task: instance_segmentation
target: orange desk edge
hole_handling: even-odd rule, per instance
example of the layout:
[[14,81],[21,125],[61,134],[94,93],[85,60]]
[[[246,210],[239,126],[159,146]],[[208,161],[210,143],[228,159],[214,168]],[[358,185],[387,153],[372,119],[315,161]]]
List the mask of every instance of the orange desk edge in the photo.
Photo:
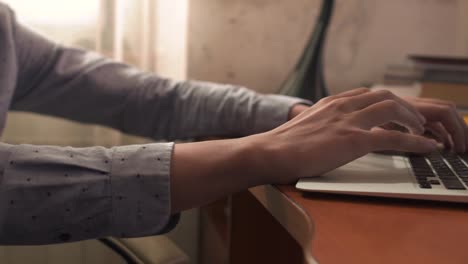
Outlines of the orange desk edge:
[[366,197],[312,193],[306,193],[298,190],[291,186],[274,186],[266,185],[252,188],[249,191],[298,243],[302,249],[305,263],[371,263],[468,263],[468,205],[442,202]]

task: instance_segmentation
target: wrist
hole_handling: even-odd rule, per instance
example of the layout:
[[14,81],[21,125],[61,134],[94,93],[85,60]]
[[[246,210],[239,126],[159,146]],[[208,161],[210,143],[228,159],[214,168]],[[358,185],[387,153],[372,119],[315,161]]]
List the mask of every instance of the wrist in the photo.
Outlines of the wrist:
[[294,175],[293,171],[287,168],[287,164],[284,164],[282,156],[284,153],[280,144],[274,140],[273,134],[269,131],[264,133],[258,134],[251,136],[245,138],[248,144],[247,158],[247,163],[253,172],[255,172],[258,181],[256,185],[271,184],[277,184],[289,182],[288,178]]

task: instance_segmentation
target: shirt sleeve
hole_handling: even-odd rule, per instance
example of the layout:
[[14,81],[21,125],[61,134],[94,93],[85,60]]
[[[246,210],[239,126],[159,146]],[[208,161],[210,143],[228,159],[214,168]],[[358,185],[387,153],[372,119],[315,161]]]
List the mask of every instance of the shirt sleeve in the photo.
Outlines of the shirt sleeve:
[[287,121],[288,114],[292,105],[299,103],[310,103],[300,99],[279,95],[263,95],[239,86],[196,81],[176,81],[160,77],[153,73],[143,72],[131,66],[116,62],[89,51],[57,45],[15,22],[15,35],[18,58],[18,82],[12,102],[12,109],[40,113],[75,120],[81,122],[105,125],[127,133],[161,140],[187,139],[208,136],[242,136],[269,130]]
[[0,216],[0,244],[32,245],[68,242],[108,236],[125,237],[137,237],[160,234],[170,229],[176,224],[179,216],[170,216],[170,187],[169,176],[173,143],[159,143],[108,148],[101,147],[81,148],[23,145],[10,145],[1,143],[0,148],[1,167]]
[[[12,110],[28,111],[112,127],[128,133],[156,139],[168,140],[209,136],[246,135],[266,131],[286,122],[291,105],[308,101],[277,95],[261,95],[242,87],[194,81],[180,82],[162,78],[154,74],[140,71],[133,67],[104,58],[97,54],[79,49],[60,46],[18,24],[12,14],[8,26],[13,34],[16,57],[17,81],[11,105]],[[0,244],[45,244],[67,242],[106,236],[135,237],[159,234],[171,229],[177,222],[178,216],[170,216],[170,167],[173,143],[154,143],[156,144],[125,146],[107,149],[102,147],[82,148],[0,144]]]

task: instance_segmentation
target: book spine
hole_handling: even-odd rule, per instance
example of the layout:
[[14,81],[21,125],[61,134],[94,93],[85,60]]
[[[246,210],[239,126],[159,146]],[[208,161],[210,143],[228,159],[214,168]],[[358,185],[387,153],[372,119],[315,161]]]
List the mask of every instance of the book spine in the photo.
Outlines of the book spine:
[[451,71],[429,70],[425,70],[423,75],[422,76],[421,81],[426,82],[438,82],[449,83],[464,84],[468,84],[468,71]]

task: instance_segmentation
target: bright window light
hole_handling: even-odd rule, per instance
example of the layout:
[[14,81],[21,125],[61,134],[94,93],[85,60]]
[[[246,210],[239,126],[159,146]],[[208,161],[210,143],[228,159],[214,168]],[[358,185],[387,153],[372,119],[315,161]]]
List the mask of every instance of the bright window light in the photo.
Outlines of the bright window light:
[[78,26],[83,25],[95,24],[98,18],[99,6],[99,1],[93,0],[68,1],[60,0],[43,0],[39,1],[23,0],[2,0],[16,11],[19,20],[28,24],[53,25],[61,24]]

